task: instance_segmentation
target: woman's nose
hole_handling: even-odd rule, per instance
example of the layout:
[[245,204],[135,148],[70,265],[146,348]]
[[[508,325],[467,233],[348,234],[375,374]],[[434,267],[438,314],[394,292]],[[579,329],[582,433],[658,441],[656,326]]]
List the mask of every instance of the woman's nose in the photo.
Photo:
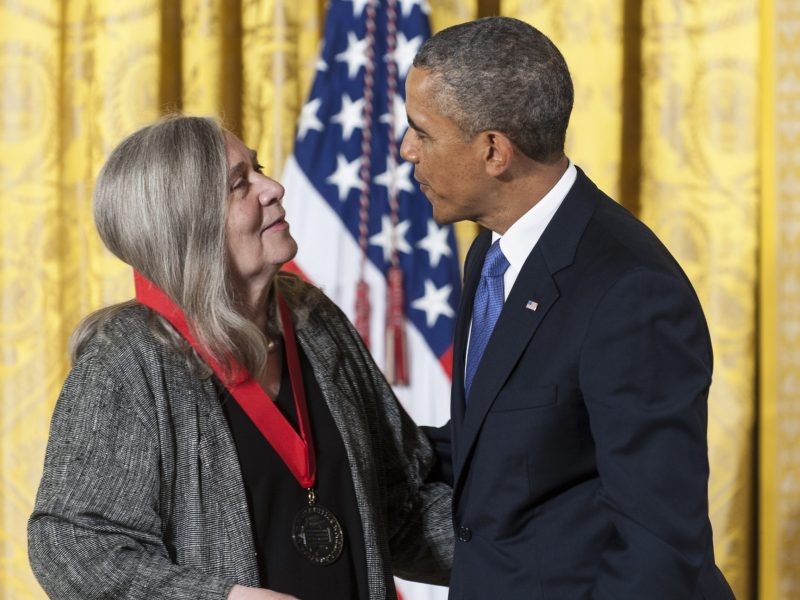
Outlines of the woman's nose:
[[282,201],[285,191],[284,187],[278,182],[266,176],[261,176],[264,180],[262,190],[259,192],[258,197],[260,204],[265,207],[277,202]]

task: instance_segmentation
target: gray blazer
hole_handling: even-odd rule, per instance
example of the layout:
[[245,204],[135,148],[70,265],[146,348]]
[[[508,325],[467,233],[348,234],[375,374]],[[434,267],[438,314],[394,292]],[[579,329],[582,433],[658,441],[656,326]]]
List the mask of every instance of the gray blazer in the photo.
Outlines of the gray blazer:
[[[233,439],[220,406],[216,380],[195,375],[185,359],[156,338],[147,322],[154,317],[148,308],[135,304],[116,313],[89,343],[66,380],[54,412],[41,483],[28,529],[30,562],[41,585],[52,598],[106,598],[192,600],[225,599],[234,584],[260,586],[245,491]],[[346,448],[364,535],[370,599],[396,599],[391,573],[406,578],[446,585],[452,558],[451,488],[424,482],[434,460],[430,444],[401,407],[347,318],[317,289],[305,285],[303,307],[293,313],[298,339],[309,359]]]

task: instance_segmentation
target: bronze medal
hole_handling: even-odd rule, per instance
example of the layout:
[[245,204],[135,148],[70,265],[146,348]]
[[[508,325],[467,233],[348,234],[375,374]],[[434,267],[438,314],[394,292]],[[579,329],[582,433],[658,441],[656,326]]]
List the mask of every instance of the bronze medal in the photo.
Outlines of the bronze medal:
[[292,538],[297,549],[304,558],[318,565],[329,565],[336,561],[343,551],[344,538],[341,526],[334,514],[329,510],[315,504],[311,504],[298,512],[294,520],[292,531]]

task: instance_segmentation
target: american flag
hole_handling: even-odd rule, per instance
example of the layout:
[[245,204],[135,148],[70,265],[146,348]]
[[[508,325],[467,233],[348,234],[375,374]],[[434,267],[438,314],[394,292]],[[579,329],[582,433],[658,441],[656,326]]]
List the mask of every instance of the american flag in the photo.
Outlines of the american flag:
[[[450,226],[441,227],[433,221],[430,205],[413,178],[413,166],[400,160],[396,153],[407,125],[404,103],[405,79],[416,52],[430,33],[426,0],[331,0],[327,12],[325,30],[311,93],[300,114],[294,152],[287,162],[282,181],[286,189],[285,204],[293,233],[300,247],[293,266],[327,293],[357,325],[366,315],[363,304],[356,310],[358,281],[370,306],[368,321],[362,321],[362,330],[378,365],[393,378],[403,379],[402,351],[387,333],[393,307],[387,299],[391,290],[390,273],[402,272],[401,304],[407,347],[407,385],[395,385],[395,393],[414,420],[421,424],[440,425],[448,419],[454,319],[460,293],[460,277],[454,232]],[[444,589],[399,582],[397,586],[406,600],[445,598]]]

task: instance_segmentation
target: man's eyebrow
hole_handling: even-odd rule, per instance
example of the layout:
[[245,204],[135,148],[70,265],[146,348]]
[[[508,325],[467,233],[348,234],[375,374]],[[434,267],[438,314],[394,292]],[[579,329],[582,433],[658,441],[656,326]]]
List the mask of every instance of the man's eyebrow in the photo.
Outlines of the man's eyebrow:
[[252,163],[254,166],[258,164],[257,153],[258,152],[254,149],[250,149],[250,152]]
[[407,115],[407,117],[408,125],[417,132],[420,133],[427,135],[427,132],[416,124],[411,117]]

